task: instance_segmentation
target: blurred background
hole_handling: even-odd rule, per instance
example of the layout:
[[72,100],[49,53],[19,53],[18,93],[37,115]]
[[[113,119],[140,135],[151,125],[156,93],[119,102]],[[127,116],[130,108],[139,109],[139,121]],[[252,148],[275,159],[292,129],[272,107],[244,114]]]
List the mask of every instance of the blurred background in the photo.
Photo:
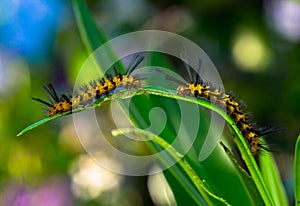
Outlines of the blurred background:
[[[88,57],[79,34],[70,1],[56,0],[13,1],[3,0],[0,3],[0,185],[0,206],[15,205],[21,206],[40,205],[41,201],[50,206],[83,205],[121,205],[161,205],[172,204],[174,200],[164,182],[163,176],[157,175],[149,178],[121,176],[110,172],[100,167],[87,156],[75,134],[71,117],[65,117],[51,122],[31,131],[18,139],[15,135],[28,125],[46,117],[41,105],[31,100],[31,96],[45,98],[46,96],[41,86],[51,81],[59,91],[70,91],[80,68]],[[112,38],[125,33],[145,29],[158,29],[177,33],[195,42],[207,53],[220,73],[226,90],[234,92],[236,96],[247,104],[247,109],[258,123],[267,127],[278,125],[287,130],[270,136],[266,139],[274,150],[280,152],[275,157],[290,201],[293,202],[293,161],[294,145],[299,131],[300,111],[299,107],[300,97],[300,3],[294,0],[254,1],[248,2],[232,0],[197,1],[193,0],[160,1],[154,0],[113,0],[109,1],[86,1],[97,24],[102,27],[107,37]],[[157,192],[159,188],[165,192]]]

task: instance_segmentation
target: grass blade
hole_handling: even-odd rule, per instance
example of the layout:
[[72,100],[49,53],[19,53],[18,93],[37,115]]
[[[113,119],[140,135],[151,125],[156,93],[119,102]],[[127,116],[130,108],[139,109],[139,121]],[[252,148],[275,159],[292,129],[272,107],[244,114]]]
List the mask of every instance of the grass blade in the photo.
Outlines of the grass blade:
[[295,148],[294,165],[294,185],[295,201],[295,205],[299,206],[300,204],[300,134],[297,139],[296,145]]
[[240,177],[244,184],[247,188],[247,192],[251,193],[250,194],[251,200],[252,205],[258,206],[261,205],[261,206],[265,205],[263,200],[251,176],[249,176],[247,172],[239,165],[237,161],[233,156],[229,149],[221,142],[221,144],[235,167],[239,173]]
[[271,153],[267,152],[263,152],[259,157],[259,160],[262,173],[262,174],[267,185],[273,198],[276,205],[286,206],[288,205],[288,201],[282,184],[280,179],[279,172],[274,159]]
[[[208,190],[200,179],[196,173],[190,165],[183,157],[183,155],[179,153],[179,152],[163,139],[161,137],[153,135],[152,133],[146,132],[146,131],[134,128],[123,128],[125,129],[120,129],[112,131],[112,132],[114,136],[118,136],[124,134],[130,134],[128,133],[134,134],[141,137],[146,140],[151,141],[159,145],[167,151],[168,151],[169,155],[175,159],[179,159],[178,162],[181,167],[185,172],[190,179],[194,184],[198,191],[209,205],[221,204],[224,205],[229,205],[225,200],[215,195]],[[214,199],[214,203],[210,201],[213,201],[210,199]]]
[[[101,29],[102,28],[98,27],[93,19],[89,10],[84,0],[73,0],[73,8],[78,27],[81,37],[82,40],[85,46],[88,53],[88,54],[92,54],[94,51],[107,42],[107,39],[104,33]],[[113,57],[111,58],[118,59],[115,55],[115,54],[110,47],[106,47],[108,56]],[[121,62],[117,62],[115,65],[121,72],[125,72],[125,70],[124,66]]]
[[107,38],[105,37],[104,32],[100,31],[100,28],[97,27],[87,7],[86,3],[82,0],[73,0],[73,8],[75,16],[79,30],[82,40],[89,54],[90,54],[94,51],[100,46],[104,43],[107,42]]

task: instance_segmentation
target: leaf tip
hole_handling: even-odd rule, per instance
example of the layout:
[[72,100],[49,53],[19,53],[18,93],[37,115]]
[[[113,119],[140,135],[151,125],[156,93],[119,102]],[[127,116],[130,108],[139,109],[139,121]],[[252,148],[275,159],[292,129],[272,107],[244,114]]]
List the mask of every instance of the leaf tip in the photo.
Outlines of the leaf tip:
[[25,133],[25,131],[23,130],[16,135],[18,137],[19,137]]

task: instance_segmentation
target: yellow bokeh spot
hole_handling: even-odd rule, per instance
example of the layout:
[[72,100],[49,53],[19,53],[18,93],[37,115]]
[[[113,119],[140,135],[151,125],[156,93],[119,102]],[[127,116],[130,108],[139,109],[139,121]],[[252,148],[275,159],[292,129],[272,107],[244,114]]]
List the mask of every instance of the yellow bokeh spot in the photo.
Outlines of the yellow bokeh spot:
[[266,69],[270,61],[270,53],[267,47],[259,36],[253,32],[249,31],[241,31],[237,36],[234,41],[233,48],[233,56],[234,60],[238,65],[241,69],[248,71],[258,72],[263,70]]
[[42,171],[42,167],[41,160],[39,156],[31,152],[21,144],[16,143],[15,145],[10,148],[10,150],[8,154],[8,159],[7,170],[11,177],[20,178],[29,180],[36,179],[40,175]]

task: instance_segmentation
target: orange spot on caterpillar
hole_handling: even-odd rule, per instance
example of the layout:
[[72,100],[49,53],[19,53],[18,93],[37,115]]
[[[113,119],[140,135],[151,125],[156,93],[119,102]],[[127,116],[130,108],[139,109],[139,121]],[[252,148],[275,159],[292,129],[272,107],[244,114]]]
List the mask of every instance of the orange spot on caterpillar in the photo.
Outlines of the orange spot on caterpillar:
[[56,103],[49,109],[48,116],[50,117],[54,116],[56,114],[60,113],[64,113],[72,110],[72,104],[68,102],[64,101]]
[[133,63],[128,68],[125,74],[121,75],[114,66],[115,76],[113,77],[107,74],[105,79],[103,78],[97,81],[92,81],[87,85],[83,85],[77,93],[73,96],[68,97],[63,94],[59,97],[52,84],[45,85],[44,88],[54,102],[54,103],[49,102],[42,100],[38,98],[31,98],[49,107],[48,112],[48,116],[51,117],[57,114],[62,114],[68,112],[72,112],[72,110],[77,108],[80,106],[85,106],[100,98],[104,95],[107,96],[113,93],[116,88],[139,88],[141,85],[141,81],[136,77],[131,75],[132,71],[140,64],[144,57],[137,55],[132,60]]

